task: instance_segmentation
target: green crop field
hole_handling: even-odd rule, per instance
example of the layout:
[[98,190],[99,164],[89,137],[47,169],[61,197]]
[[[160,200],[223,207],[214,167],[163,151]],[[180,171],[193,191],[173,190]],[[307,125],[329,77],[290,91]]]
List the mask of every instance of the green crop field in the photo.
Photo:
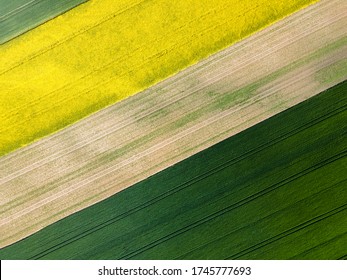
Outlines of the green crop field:
[[347,110],[347,81],[326,91],[181,162],[101,202],[53,224],[25,239],[0,250],[0,259],[337,259],[346,257],[347,229]]
[[0,0],[0,45],[47,21],[88,0],[58,0],[60,1],[52,0]]

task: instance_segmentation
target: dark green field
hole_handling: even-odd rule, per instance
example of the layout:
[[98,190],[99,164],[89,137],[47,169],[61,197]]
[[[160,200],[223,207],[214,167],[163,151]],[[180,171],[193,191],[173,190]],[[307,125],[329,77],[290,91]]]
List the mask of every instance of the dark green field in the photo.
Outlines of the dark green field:
[[0,44],[2,44],[51,19],[88,0],[33,0],[0,0]]
[[347,249],[347,87],[347,81],[323,93],[234,136],[95,205],[68,217],[21,241],[0,251],[0,259],[337,259],[346,257]]

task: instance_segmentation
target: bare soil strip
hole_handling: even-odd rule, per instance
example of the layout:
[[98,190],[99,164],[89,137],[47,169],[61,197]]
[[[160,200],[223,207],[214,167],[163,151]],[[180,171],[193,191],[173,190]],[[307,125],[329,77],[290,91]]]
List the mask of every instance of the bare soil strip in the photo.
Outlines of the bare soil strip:
[[112,195],[212,145],[323,91],[347,78],[347,2],[343,0],[323,0],[250,37],[149,89],[101,111],[55,134],[24,148],[0,158],[0,247],[4,247],[29,235],[58,220]]

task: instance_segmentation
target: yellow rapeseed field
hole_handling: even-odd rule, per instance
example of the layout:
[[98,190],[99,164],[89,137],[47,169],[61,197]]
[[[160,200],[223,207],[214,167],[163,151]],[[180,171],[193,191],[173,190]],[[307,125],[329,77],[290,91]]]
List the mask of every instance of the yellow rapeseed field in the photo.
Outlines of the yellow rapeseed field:
[[90,1],[55,19],[1,46],[0,53],[0,156],[60,129],[106,106],[132,95],[222,49],[252,33],[317,0],[174,0],[96,0]]

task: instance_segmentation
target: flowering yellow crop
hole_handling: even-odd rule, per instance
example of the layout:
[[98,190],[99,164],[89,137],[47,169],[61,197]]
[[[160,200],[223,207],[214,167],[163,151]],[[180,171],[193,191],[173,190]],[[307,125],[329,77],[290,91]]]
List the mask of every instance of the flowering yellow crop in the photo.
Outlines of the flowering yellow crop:
[[106,106],[136,93],[223,48],[307,5],[318,0],[177,0],[173,1],[163,0],[96,0],[88,2],[0,47],[0,156],[8,152],[64,127]]

